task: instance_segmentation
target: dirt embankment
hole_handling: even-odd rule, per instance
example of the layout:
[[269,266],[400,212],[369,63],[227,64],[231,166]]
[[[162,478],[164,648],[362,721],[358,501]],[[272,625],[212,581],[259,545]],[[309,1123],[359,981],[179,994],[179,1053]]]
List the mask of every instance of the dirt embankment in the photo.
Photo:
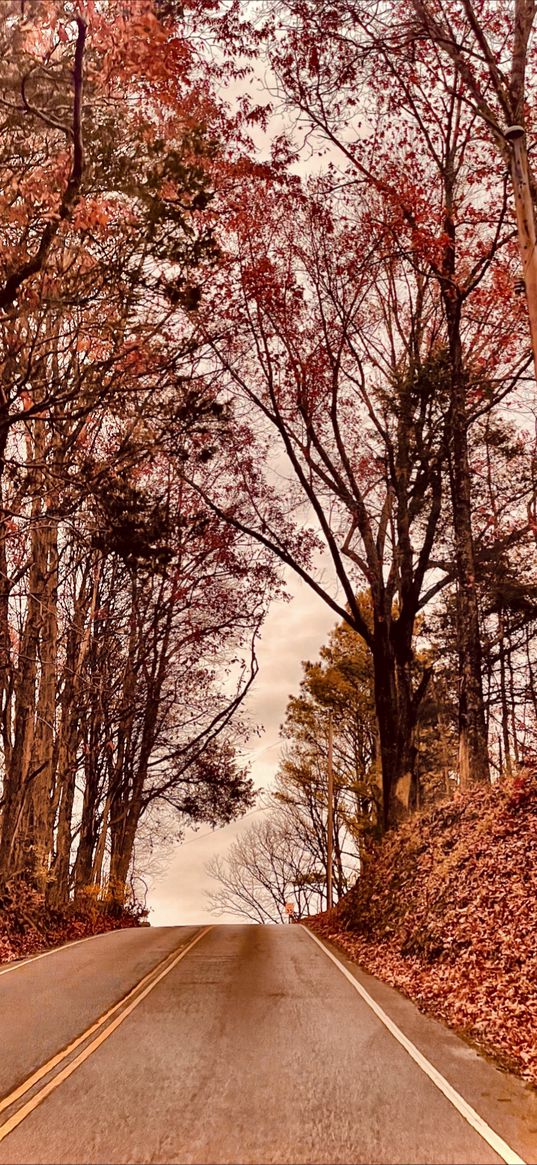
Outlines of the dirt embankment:
[[423,1010],[447,1022],[505,1065],[537,1084],[537,773],[524,772],[491,788],[475,791],[413,819],[387,838],[370,854],[358,883],[334,909],[307,921],[314,931],[340,946],[362,967],[405,993]]
[[101,903],[92,900],[90,895],[84,903],[71,904],[64,910],[55,910],[45,904],[44,897],[25,884],[10,884],[0,895],[0,964],[29,956],[76,939],[120,928],[138,926],[145,918],[145,911],[120,910],[112,913]]

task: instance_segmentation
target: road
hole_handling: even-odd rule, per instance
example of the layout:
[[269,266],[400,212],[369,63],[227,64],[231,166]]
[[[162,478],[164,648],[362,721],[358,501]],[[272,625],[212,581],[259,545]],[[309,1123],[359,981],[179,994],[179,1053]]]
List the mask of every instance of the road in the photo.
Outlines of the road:
[[6,969],[0,967],[0,1164],[163,1163],[210,1165],[327,1165],[363,1163],[448,1163],[537,1162],[537,1098],[521,1081],[497,1070],[441,1025],[420,1015],[409,1001],[338,956],[339,963],[302,927],[217,926],[210,928],[144,928],[95,937]]

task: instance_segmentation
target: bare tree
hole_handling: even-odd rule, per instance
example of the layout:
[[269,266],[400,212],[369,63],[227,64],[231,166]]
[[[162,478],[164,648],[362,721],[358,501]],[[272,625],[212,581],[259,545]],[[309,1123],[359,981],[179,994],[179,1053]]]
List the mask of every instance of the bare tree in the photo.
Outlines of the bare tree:
[[207,872],[219,887],[207,894],[211,911],[216,914],[238,914],[256,923],[281,923],[289,920],[286,904],[292,904],[296,918],[315,913],[322,908],[325,901],[324,872],[307,846],[284,815],[274,810],[268,819],[253,823],[234,841],[225,857],[216,857],[207,864]]

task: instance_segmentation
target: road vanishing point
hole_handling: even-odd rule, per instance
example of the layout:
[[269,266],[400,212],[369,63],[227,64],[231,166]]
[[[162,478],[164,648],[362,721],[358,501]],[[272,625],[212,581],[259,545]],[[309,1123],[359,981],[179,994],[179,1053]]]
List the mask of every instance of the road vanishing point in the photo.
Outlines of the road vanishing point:
[[442,1025],[426,1017],[397,992],[364,973],[301,926],[221,926],[146,928],[107,933],[0,969],[0,1165],[76,1165],[80,1163],[174,1163],[178,1165],[325,1165],[519,1163],[537,1163],[537,1095],[524,1082],[493,1066]]

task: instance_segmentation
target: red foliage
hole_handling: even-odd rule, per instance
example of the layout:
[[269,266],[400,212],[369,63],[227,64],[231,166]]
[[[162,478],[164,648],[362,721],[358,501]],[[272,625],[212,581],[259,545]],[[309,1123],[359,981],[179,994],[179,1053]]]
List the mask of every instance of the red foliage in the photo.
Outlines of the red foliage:
[[526,771],[491,788],[471,792],[408,822],[402,829],[388,835],[369,858],[358,883],[335,909],[309,921],[312,928],[341,947],[367,970],[405,993],[422,1009],[447,1022],[506,1065],[537,1084],[537,773]]

